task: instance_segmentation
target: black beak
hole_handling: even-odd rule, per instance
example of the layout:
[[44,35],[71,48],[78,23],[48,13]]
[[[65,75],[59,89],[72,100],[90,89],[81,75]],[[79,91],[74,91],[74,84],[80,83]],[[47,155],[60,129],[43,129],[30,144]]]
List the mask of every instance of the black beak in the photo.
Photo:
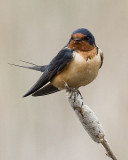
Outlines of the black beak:
[[77,42],[81,41],[82,40],[78,38],[74,38],[76,39],[72,39]]

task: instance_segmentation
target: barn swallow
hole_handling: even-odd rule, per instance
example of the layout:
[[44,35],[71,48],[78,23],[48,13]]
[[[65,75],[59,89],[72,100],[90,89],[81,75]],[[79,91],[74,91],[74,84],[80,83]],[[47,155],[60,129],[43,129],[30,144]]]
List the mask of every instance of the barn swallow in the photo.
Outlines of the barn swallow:
[[15,65],[21,67],[35,70],[43,72],[42,76],[39,79],[32,87],[23,97],[26,97],[32,94],[32,96],[41,96],[49,94],[60,91],[60,90],[65,89],[65,85],[64,82],[66,82],[69,87],[77,89],[82,86],[85,86],[92,82],[97,76],[98,72],[102,65],[103,61],[103,52],[96,46],[95,39],[92,33],[87,29],[83,28],[80,28],[76,30],[71,34],[71,37],[68,43],[52,60],[48,65],[40,66],[37,65],[29,62],[23,61],[24,62],[29,63],[34,66],[31,67]]

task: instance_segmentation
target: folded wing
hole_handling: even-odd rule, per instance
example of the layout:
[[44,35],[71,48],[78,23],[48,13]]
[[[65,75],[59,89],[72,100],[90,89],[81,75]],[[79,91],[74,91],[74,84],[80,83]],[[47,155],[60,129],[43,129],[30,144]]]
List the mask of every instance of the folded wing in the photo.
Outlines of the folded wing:
[[[39,79],[32,87],[23,97],[29,96],[29,95],[33,94],[34,97],[34,94],[33,93],[36,92],[35,95],[36,95],[37,91],[38,90],[52,80],[53,77],[61,71],[62,71],[63,68],[72,60],[73,56],[73,50],[68,48],[65,48],[61,50],[57,55],[49,64],[45,69],[44,73],[42,75]],[[43,96],[46,92],[47,95],[48,93],[48,89],[45,93],[43,89],[43,88],[38,92],[41,93]],[[49,93],[56,91],[58,91],[58,89],[53,86],[54,87],[54,89],[50,87],[52,87],[52,86],[48,87],[54,90],[49,91]]]

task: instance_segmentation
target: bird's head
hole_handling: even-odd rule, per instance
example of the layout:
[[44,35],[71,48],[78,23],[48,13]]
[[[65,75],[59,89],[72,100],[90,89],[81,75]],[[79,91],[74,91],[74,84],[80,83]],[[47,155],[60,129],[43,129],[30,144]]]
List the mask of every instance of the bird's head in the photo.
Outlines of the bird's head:
[[68,46],[69,48],[81,51],[89,51],[95,48],[96,46],[95,42],[95,38],[94,37],[90,31],[84,28],[80,28],[76,30],[72,33],[69,43],[68,42]]

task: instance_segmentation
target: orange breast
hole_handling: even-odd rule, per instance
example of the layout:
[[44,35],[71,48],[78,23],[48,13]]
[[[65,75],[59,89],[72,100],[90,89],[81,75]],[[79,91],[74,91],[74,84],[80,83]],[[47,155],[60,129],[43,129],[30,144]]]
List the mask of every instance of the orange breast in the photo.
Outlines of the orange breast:
[[85,51],[87,52],[82,51],[78,51],[78,52],[85,60],[92,59],[97,55],[97,48],[96,47],[90,51]]

